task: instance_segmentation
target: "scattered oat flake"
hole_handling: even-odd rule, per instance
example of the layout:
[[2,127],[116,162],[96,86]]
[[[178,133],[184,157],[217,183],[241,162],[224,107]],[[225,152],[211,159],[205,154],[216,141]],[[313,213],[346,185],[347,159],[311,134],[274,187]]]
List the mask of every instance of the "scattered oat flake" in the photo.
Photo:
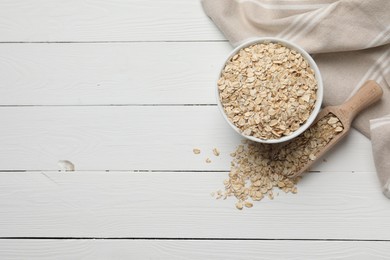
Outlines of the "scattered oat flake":
[[240,210],[244,209],[243,208],[243,203],[240,201],[236,203],[236,208]]
[[220,155],[220,151],[216,148],[213,149],[213,153],[215,156],[219,156]]
[[205,162],[207,163],[211,163],[211,160],[208,158],[206,158]]
[[246,206],[244,207],[251,208],[253,207],[253,203],[246,201],[244,205]]
[[197,148],[194,148],[193,151],[194,154],[200,154],[201,152],[201,150]]

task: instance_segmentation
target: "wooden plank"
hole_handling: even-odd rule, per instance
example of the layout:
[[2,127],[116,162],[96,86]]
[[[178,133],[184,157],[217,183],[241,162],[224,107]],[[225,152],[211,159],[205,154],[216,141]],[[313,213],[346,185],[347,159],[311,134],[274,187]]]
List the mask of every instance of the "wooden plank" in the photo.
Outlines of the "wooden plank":
[[356,173],[338,172],[313,173],[304,177],[298,187],[298,195],[281,193],[273,200],[266,199],[255,203],[253,208],[240,211],[234,207],[235,199],[215,200],[210,196],[210,192],[221,188],[228,173],[170,172],[133,173],[125,172],[34,172],[20,173],[0,173],[0,237],[73,237],[166,238],[250,238],[273,239],[364,239],[389,240],[390,226],[388,219],[390,213],[389,200],[381,193],[375,172],[362,172]]
[[[231,158],[229,154],[240,144],[241,137],[232,130],[224,120],[216,106],[135,106],[77,107],[37,107],[0,107],[0,118],[1,122],[0,135],[0,170],[58,170],[57,161],[62,160],[70,160],[78,170],[229,170]],[[371,145],[368,139],[353,131],[348,138],[334,149],[326,158],[327,162],[321,162],[311,170],[326,171],[375,171],[371,151]],[[220,148],[221,156],[216,157],[211,153],[214,147]],[[194,155],[192,150],[195,146],[202,150],[201,155]],[[207,157],[211,157],[212,163],[204,163]]]
[[165,1],[139,0],[125,1],[127,0],[105,1],[94,0],[90,1],[81,1],[73,0],[65,1],[57,0],[53,1],[39,0],[32,2],[24,0],[2,0],[0,4],[0,41],[126,41],[158,41],[207,40],[223,40],[224,38],[211,21],[203,12],[200,1],[196,0],[188,1],[175,0]]
[[2,83],[0,90],[0,105],[84,105],[97,104],[101,105],[120,104],[216,104],[214,85],[218,72],[225,58],[231,50],[230,45],[225,42],[207,43],[203,42],[177,43],[168,42],[162,43],[144,43],[90,44],[0,44],[0,76]]
[[209,241],[177,240],[172,241],[152,240],[41,240],[26,240],[0,240],[0,258],[5,259],[75,259],[127,259],[131,258],[144,259],[233,259],[300,259],[349,259],[353,260],[362,259],[386,259],[390,258],[389,242],[366,242],[346,241],[342,242],[328,241]]

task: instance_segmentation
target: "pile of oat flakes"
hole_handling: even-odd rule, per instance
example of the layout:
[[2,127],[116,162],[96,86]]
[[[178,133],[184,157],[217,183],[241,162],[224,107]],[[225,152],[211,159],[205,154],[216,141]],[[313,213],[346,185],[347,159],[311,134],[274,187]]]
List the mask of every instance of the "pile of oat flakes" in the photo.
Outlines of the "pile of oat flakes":
[[317,83],[314,71],[301,54],[278,43],[259,43],[242,49],[225,64],[218,82],[218,86],[221,104],[229,120],[245,135],[263,139],[277,139],[283,136],[289,135],[306,122],[315,106],[316,99]]
[[310,160],[316,159],[316,154],[336,136],[343,131],[343,127],[339,119],[332,114],[329,114],[318,121],[302,134],[285,145],[281,145],[256,143],[248,140],[244,141],[231,156],[234,158],[231,164],[231,169],[229,174],[229,178],[224,181],[224,191],[220,190],[211,194],[218,199],[233,196],[237,199],[236,208],[242,210],[244,206],[248,208],[252,207],[253,203],[248,200],[257,201],[262,199],[266,196],[270,199],[274,199],[274,187],[286,192],[297,193],[297,189],[296,185],[301,177],[292,177],[300,168]]

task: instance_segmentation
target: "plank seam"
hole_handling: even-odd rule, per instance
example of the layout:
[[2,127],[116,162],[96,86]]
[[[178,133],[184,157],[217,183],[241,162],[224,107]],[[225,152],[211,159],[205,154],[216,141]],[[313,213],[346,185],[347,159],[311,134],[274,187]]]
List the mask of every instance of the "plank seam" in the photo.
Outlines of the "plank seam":
[[304,239],[282,238],[218,238],[220,237],[214,238],[198,238],[200,237],[191,238],[181,237],[183,238],[167,237],[0,237],[0,240],[20,240],[24,239],[37,240],[206,240],[210,241],[227,240],[234,241],[238,240],[253,241],[295,241],[318,242],[318,241],[325,242],[335,242],[333,241],[342,242],[390,242],[390,239],[331,239],[333,238],[327,239]]
[[[163,170],[159,169],[155,170],[141,169],[130,169],[108,170],[104,170],[106,169],[99,170],[93,169],[91,170],[77,170],[72,172],[114,172],[112,173],[119,172],[137,173],[164,172],[179,172],[198,173],[196,172],[203,173],[217,173],[215,172],[222,173],[228,173],[231,171],[227,169],[223,170],[188,170],[173,170],[165,169]],[[0,169],[0,174],[3,173],[8,173],[12,172],[17,173],[25,173],[32,172],[30,173],[50,172],[54,173],[55,172],[66,172],[63,170],[55,170],[51,169],[41,170],[37,170],[15,169],[9,170],[5,169]],[[325,173],[366,173],[368,172],[377,173],[374,171],[332,171],[326,170]],[[306,173],[320,173],[323,171],[311,170],[313,171],[309,171]]]
[[9,105],[0,105],[0,107],[52,107],[155,107],[153,106],[162,107],[169,107],[190,106],[217,106],[217,104],[212,103],[210,104],[87,104],[83,105],[79,104],[67,104],[57,105],[51,104],[47,105],[39,105],[35,104],[33,105],[29,104]]
[[119,43],[195,43],[200,42],[198,43],[220,42],[228,42],[228,40],[132,40],[128,41],[0,41],[0,44],[99,44],[104,43],[102,44],[108,43],[112,44]]
[[[71,171],[74,172],[118,172],[139,173],[160,172],[188,172],[192,173],[199,172],[212,173],[219,172],[224,173],[228,173],[231,171],[227,170],[144,170],[146,169],[136,170],[132,169],[130,170],[81,170]],[[51,172],[67,172],[63,170],[0,170],[0,173],[14,172],[17,173],[26,173],[30,172],[32,173]]]

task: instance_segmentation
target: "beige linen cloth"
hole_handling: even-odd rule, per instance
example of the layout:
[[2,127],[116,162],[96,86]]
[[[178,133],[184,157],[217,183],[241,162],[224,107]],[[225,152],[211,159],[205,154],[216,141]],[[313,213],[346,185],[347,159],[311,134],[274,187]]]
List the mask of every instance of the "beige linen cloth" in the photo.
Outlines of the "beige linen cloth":
[[380,84],[383,90],[383,99],[359,115],[355,120],[353,126],[372,140],[374,159],[379,179],[385,195],[390,198],[390,65],[390,0],[307,0],[303,1],[289,0],[203,0],[202,4],[205,11],[234,46],[238,45],[249,38],[264,36],[273,36],[293,41],[312,54],[320,69],[323,77],[325,89],[324,94],[324,105],[337,105],[342,103],[346,100],[367,80],[374,80]]

